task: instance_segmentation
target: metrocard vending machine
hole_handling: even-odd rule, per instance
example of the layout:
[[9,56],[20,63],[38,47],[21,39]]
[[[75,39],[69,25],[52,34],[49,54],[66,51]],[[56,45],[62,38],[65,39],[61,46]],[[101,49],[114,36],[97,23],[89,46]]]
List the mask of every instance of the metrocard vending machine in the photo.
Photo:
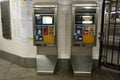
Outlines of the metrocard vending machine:
[[75,75],[89,75],[91,74],[92,64],[92,49],[94,45],[95,47],[96,41],[96,27],[97,29],[96,22],[96,4],[73,4],[72,9],[73,17],[72,19],[73,25],[72,45],[71,49],[72,47],[72,52],[71,61],[73,69],[74,76]]
[[74,45],[78,45],[76,44],[82,45],[91,46],[95,45],[95,14],[84,14],[76,13],[75,16],[74,33]]
[[33,19],[34,21],[34,25],[33,29],[34,29],[33,33],[34,37],[34,45],[37,46],[37,59],[36,57],[37,65],[37,71],[38,73],[44,75],[42,74],[48,75],[53,74],[55,70],[57,59],[57,45],[56,34],[57,30],[56,32],[57,25],[56,27],[57,19],[56,21],[57,11],[57,5],[53,4],[35,4],[34,7],[34,15]]
[[54,19],[55,17],[56,16],[52,13],[48,14],[50,13],[46,14],[43,14],[38,12],[35,12],[35,16],[34,14],[35,19],[34,34],[34,44],[37,45],[55,45],[55,28],[56,28]]

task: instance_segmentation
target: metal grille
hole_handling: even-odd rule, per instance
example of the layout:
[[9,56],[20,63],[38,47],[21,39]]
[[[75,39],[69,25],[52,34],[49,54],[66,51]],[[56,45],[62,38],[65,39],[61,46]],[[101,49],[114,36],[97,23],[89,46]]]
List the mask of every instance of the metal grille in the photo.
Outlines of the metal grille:
[[100,49],[99,64],[99,68],[100,66],[104,66],[106,67],[115,69],[120,70],[120,0],[104,0],[103,2],[103,6],[102,10],[103,8],[102,15],[103,17],[102,18],[101,33],[100,36],[101,34],[100,39]]

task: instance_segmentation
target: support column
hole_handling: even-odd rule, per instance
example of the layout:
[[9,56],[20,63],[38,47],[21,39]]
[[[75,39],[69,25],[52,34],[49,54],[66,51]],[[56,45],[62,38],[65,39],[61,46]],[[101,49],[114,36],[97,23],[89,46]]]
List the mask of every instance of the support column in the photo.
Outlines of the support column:
[[58,31],[57,29],[58,33],[57,32],[58,36],[57,38],[58,42],[58,58],[67,59],[68,58],[69,60],[71,53],[71,2],[73,1],[67,0],[58,0]]
[[97,22],[95,23],[97,23],[96,27],[97,25],[97,29],[96,33],[97,31],[96,35],[97,34],[96,38],[97,36],[96,41],[96,46],[92,48],[94,49],[91,51],[93,51],[92,54],[93,59],[98,59],[99,55],[99,50],[100,46],[98,45],[100,45],[99,40],[100,35],[99,35],[101,27],[101,17],[102,13],[101,15],[102,11],[102,1],[97,1],[97,7],[96,12]]

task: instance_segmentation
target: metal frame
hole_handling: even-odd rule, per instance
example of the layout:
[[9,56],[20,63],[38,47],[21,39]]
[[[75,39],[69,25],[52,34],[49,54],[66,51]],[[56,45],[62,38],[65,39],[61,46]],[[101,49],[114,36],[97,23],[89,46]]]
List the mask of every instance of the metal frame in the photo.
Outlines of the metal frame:
[[[73,4],[72,6],[72,47],[71,45],[72,49],[71,64],[72,64],[73,72],[75,76],[90,76],[92,72],[92,46],[74,46],[73,43],[74,39],[73,41],[74,38],[74,34],[73,36],[74,31],[73,30],[74,30],[75,16],[75,9],[76,7],[93,6],[97,7],[97,4],[93,3],[94,4],[84,4],[86,3],[82,4],[80,4],[76,3],[78,4]],[[95,21],[95,26],[97,26],[96,22]],[[97,30],[98,29],[94,30],[97,31]],[[82,12],[81,14],[83,14]],[[87,52],[86,50],[87,48]],[[84,65],[83,63],[84,61]],[[97,11],[97,8],[96,9]]]
[[[55,44],[53,45],[45,45],[47,46],[41,45],[36,45],[37,47],[37,55],[36,59],[37,63],[37,73],[41,75],[53,75],[55,72],[55,70],[57,62],[57,4],[47,4],[43,3],[45,4],[34,4],[34,9],[43,8],[54,8],[54,14],[53,12],[54,17],[54,21],[55,31]],[[35,22],[33,22],[34,27],[35,26]],[[44,15],[49,15],[51,14],[47,14],[47,13]],[[33,18],[34,20],[34,16],[33,14]]]

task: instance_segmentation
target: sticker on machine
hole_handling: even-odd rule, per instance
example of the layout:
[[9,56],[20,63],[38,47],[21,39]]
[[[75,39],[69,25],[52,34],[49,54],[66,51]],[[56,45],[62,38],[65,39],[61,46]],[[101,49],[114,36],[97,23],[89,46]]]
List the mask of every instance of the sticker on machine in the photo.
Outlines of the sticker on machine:
[[48,35],[48,27],[46,25],[44,28],[44,35]]

